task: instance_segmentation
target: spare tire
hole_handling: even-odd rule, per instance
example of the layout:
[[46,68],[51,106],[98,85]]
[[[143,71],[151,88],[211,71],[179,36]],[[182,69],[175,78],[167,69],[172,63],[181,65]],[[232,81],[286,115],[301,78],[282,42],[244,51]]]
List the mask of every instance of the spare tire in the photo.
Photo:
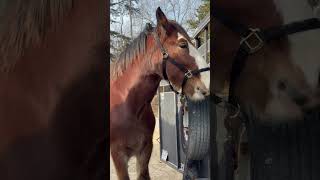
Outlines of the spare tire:
[[202,160],[207,154],[209,150],[210,144],[210,115],[209,98],[207,98],[203,101],[197,102],[187,101],[185,110],[180,109],[180,112],[185,112],[179,116],[180,138],[182,148],[184,152],[189,160]]

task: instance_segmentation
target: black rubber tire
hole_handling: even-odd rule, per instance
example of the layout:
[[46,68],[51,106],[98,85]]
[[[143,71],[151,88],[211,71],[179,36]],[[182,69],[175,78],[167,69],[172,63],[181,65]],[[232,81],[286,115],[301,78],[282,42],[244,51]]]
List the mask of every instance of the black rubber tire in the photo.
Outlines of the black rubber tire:
[[[188,136],[188,140],[185,139],[183,129],[183,119],[179,119],[180,132],[180,136],[182,148],[189,160],[202,160],[207,154],[209,150],[210,144],[210,114],[209,97],[205,100],[200,102],[195,102],[187,101],[188,109],[189,110],[184,113],[188,113],[189,121],[188,127],[189,131]],[[179,116],[182,117],[184,116]]]

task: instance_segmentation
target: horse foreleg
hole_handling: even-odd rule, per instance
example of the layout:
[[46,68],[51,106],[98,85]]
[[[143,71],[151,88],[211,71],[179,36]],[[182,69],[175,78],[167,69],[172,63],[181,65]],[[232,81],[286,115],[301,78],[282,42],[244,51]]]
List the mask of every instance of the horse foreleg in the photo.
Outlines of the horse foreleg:
[[150,178],[148,166],[149,162],[152,152],[153,145],[152,142],[152,137],[149,139],[148,139],[146,144],[142,149],[137,155],[137,165],[138,179],[136,180],[150,180]]
[[123,151],[119,150],[111,150],[111,153],[114,163],[117,174],[119,180],[130,180],[128,172],[128,162],[129,158]]

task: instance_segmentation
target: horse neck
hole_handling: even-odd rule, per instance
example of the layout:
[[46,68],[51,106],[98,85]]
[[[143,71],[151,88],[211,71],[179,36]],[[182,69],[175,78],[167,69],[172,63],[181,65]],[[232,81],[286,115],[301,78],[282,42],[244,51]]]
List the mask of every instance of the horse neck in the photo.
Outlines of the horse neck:
[[104,20],[105,20],[103,15],[104,11],[103,6],[104,1],[99,0],[89,1],[82,0],[75,2],[73,10],[63,20],[55,30],[47,32],[46,37],[41,44],[35,45],[27,49],[22,57],[17,62],[12,72],[8,76],[9,81],[18,85],[27,95],[39,97],[40,104],[49,109],[57,103],[58,99],[66,89],[73,85],[71,84],[81,78],[92,69],[104,61],[103,53],[104,43]]
[[[124,101],[130,104],[130,103],[136,105],[132,107],[133,111],[137,111],[141,107],[138,105],[144,105],[151,102],[157,91],[161,78],[159,74],[160,72],[160,64],[152,65],[151,62],[155,62],[153,58],[158,58],[158,55],[156,55],[151,59],[147,59],[146,57],[141,57],[140,56],[141,60],[137,60],[117,78],[111,81],[111,110],[114,104],[122,103],[118,101]],[[121,98],[117,98],[120,94]]]

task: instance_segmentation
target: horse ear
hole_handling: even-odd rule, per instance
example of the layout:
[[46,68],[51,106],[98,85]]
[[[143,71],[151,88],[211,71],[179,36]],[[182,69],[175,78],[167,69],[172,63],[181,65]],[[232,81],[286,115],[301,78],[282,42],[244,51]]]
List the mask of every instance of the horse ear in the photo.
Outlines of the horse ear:
[[160,7],[158,7],[156,11],[156,16],[158,25],[160,25],[164,27],[165,28],[167,27],[168,21],[165,15],[162,11]]

